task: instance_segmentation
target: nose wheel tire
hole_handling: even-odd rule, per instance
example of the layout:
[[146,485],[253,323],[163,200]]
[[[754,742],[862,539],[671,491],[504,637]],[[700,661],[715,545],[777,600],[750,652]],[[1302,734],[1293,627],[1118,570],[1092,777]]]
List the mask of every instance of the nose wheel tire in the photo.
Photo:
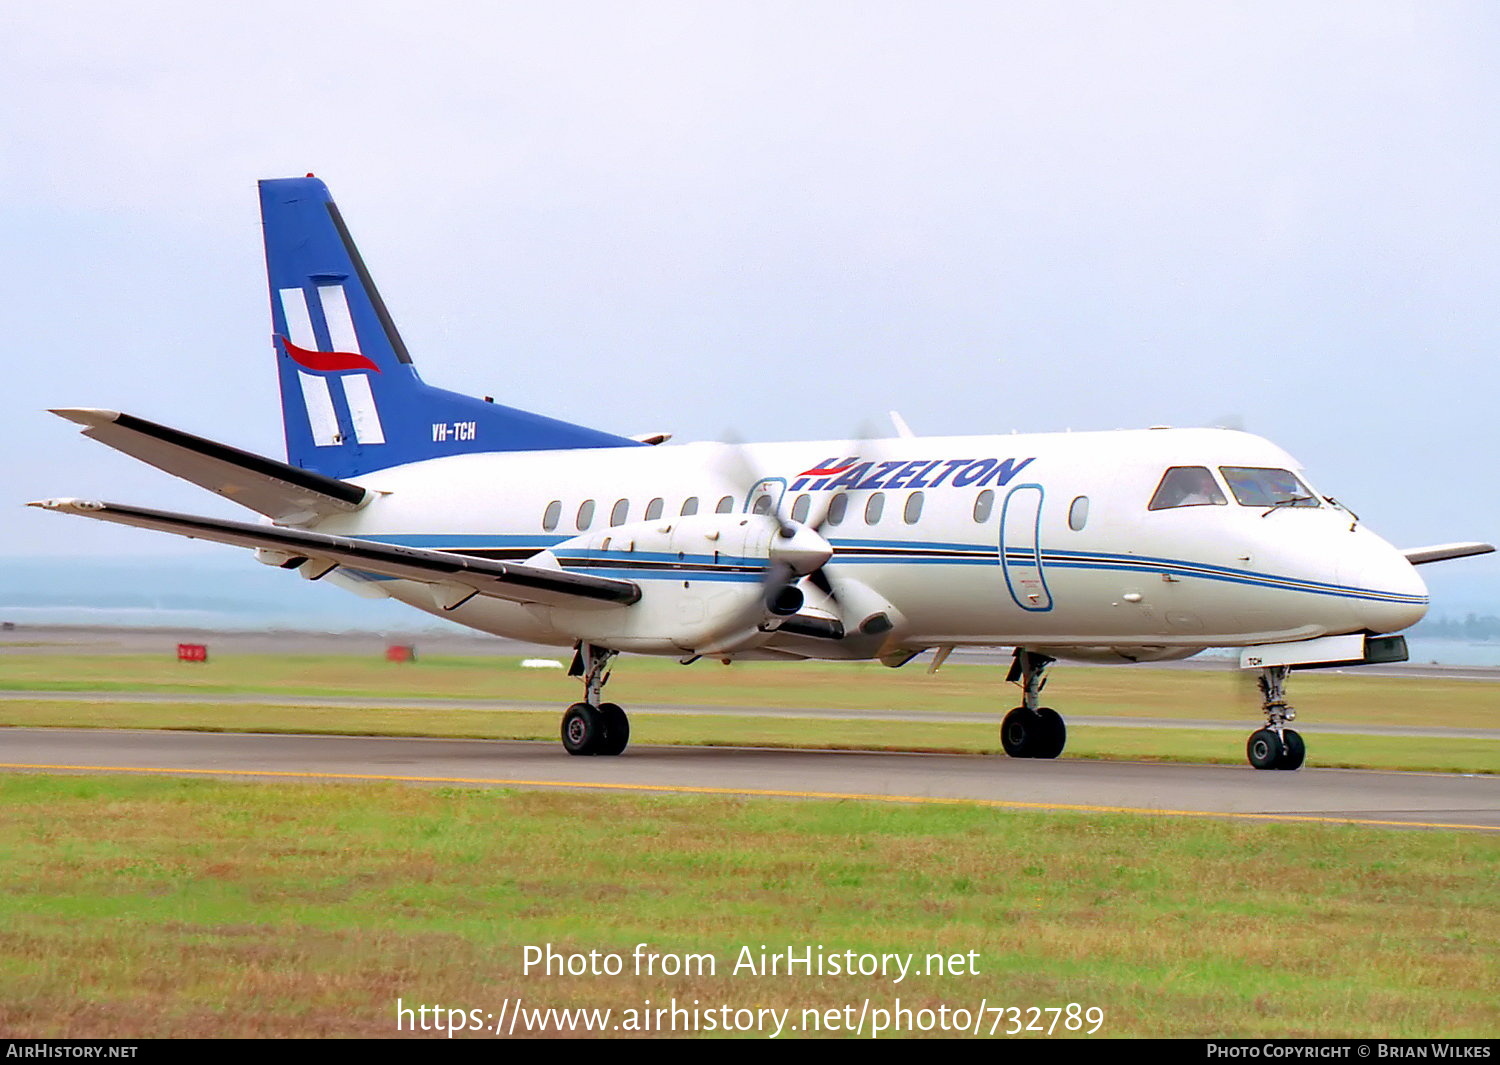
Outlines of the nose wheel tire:
[[1280,736],[1272,729],[1260,729],[1253,733],[1247,743],[1247,756],[1251,765],[1257,769],[1295,770],[1301,767],[1305,758],[1305,744],[1299,733],[1291,729],[1282,729]]
[[1016,707],[1007,714],[1001,725],[1001,739],[1003,748],[1010,757],[1051,759],[1060,756],[1066,742],[1066,727],[1063,719],[1056,711],[1046,707],[1030,710],[1024,707]]

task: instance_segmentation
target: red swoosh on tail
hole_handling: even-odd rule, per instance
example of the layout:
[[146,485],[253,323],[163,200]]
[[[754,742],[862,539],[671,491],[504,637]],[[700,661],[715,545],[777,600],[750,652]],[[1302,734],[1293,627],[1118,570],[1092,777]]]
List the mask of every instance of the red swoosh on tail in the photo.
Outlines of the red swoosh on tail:
[[377,373],[381,372],[378,366],[371,360],[359,353],[309,351],[294,344],[288,339],[278,335],[276,339],[280,342],[287,355],[296,363],[310,370],[321,372],[329,372],[355,370],[370,370]]

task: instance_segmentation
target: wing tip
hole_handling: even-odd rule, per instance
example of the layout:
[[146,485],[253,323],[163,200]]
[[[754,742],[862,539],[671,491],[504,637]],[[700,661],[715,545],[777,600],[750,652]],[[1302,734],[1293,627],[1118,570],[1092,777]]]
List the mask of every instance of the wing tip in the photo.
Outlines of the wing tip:
[[100,408],[49,408],[48,412],[78,424],[93,427],[117,421],[121,416],[121,412]]
[[76,498],[51,498],[43,500],[30,501],[25,506],[57,511],[95,511],[104,509],[105,505],[101,502]]

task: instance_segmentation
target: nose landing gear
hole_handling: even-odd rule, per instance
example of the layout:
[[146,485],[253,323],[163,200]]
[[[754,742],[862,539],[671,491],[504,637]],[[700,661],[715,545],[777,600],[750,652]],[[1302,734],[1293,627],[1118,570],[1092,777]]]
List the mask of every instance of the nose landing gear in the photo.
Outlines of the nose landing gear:
[[1251,734],[1247,743],[1247,754],[1250,764],[1257,769],[1296,770],[1302,766],[1305,758],[1305,743],[1298,732],[1286,727],[1286,723],[1295,719],[1295,711],[1285,700],[1285,684],[1291,668],[1286,665],[1261,667],[1258,683],[1262,696],[1262,708],[1267,718],[1267,726]]

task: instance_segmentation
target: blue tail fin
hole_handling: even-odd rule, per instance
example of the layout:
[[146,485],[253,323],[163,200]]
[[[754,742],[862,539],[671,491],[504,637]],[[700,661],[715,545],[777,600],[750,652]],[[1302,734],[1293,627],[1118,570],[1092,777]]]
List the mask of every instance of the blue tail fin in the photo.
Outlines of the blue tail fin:
[[421,460],[462,453],[637,446],[637,441],[424,385],[323,181],[311,177],[260,181],[260,195],[288,462],[338,479]]

